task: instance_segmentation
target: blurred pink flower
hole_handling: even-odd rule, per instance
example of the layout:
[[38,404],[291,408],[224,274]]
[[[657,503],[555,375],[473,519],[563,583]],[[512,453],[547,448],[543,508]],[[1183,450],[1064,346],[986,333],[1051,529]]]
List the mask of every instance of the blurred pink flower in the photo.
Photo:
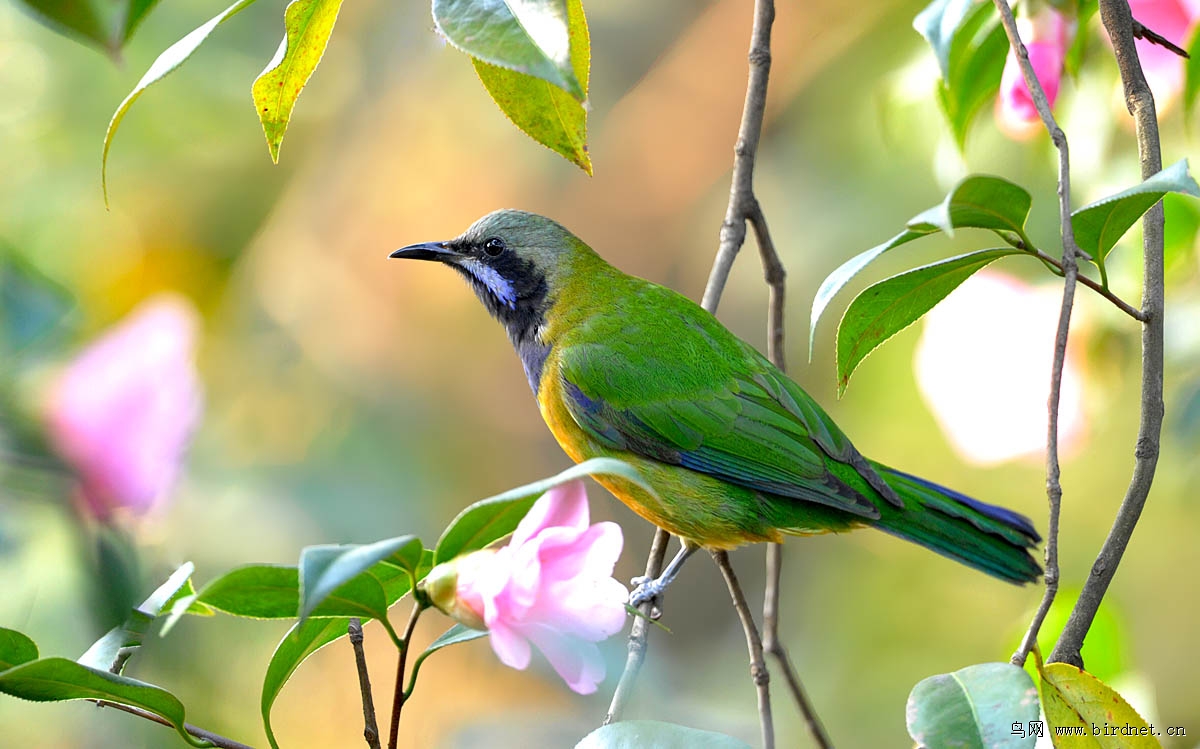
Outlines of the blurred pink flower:
[[[1032,67],[1047,96],[1048,103],[1053,107],[1058,95],[1066,53],[1074,36],[1075,23],[1047,5],[1031,16],[1018,19],[1018,30],[1027,49]],[[997,118],[1002,130],[1011,135],[1019,135],[1025,125],[1041,121],[1014,53],[1010,48],[1004,67],[997,104]]]
[[[1046,444],[1047,403],[1054,344],[1061,301],[1061,291],[1040,290],[1016,278],[996,271],[984,270],[971,277],[926,315],[913,360],[919,390],[954,449],[974,464],[994,464],[1026,456],[1040,458]],[[1086,415],[1083,405],[1083,377],[1079,360],[1069,345],[1062,378],[1059,430],[1060,446],[1066,452],[1078,447],[1086,431]],[[1077,303],[1070,341],[1075,342],[1086,310]]]
[[572,690],[584,695],[594,692],[606,671],[597,643],[622,630],[626,616],[627,588],[611,576],[624,542],[620,527],[610,521],[590,525],[587,498],[583,482],[576,480],[551,489],[537,501],[515,531],[509,544],[505,548],[481,550],[440,565],[426,577],[426,589],[437,607],[468,626],[488,629],[493,650],[503,663],[517,669],[526,669],[531,659],[531,643],[539,649]]
[[[1181,47],[1185,47],[1200,18],[1200,0],[1129,0],[1133,17],[1147,28],[1160,34]],[[1145,40],[1140,39],[1135,42],[1145,75],[1160,109],[1182,89],[1184,81],[1184,60],[1169,50]]]
[[50,441],[79,477],[85,510],[104,521],[120,508],[142,515],[162,501],[176,478],[187,444],[202,411],[202,392],[193,359],[198,315],[190,303],[177,296],[159,296],[144,302],[119,323],[85,348],[52,384],[45,415]]

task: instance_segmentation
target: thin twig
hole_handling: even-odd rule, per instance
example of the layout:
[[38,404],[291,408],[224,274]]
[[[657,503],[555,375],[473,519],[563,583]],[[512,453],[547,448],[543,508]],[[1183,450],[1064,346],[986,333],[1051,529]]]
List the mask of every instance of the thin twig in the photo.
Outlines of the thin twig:
[[783,673],[790,691],[800,710],[815,745],[822,749],[832,749],[833,745],[815,709],[806,693],[784,645],[778,635],[778,606],[782,560],[782,544],[770,543],[767,550],[767,573],[763,620],[763,650],[773,657]]
[[381,749],[379,734],[367,664],[363,644],[364,637],[360,618],[351,618],[348,627],[348,635],[353,648],[359,680],[364,718],[364,737],[370,749]]
[[[763,122],[771,57],[770,46],[770,33],[775,14],[773,0],[755,0],[754,17],[749,55],[749,77],[743,113],[734,150],[735,154],[729,204],[720,232],[719,246],[702,300],[702,306],[710,312],[715,313],[734,261],[745,240],[746,222],[758,208],[753,189],[753,170]],[[778,271],[782,274],[782,264],[777,264]]]
[[[763,609],[763,646],[766,653],[772,656],[784,675],[791,693],[799,708],[815,744],[822,749],[830,749],[832,744],[816,711],[805,691],[779,634],[779,608],[782,562],[782,544],[769,543],[767,547],[766,560],[767,573]],[[769,289],[767,350],[769,359],[783,372],[786,368],[784,353],[784,328],[785,270],[776,250],[760,205],[754,199],[751,213],[748,218],[753,228],[764,266],[765,279]]]
[[[223,749],[253,749],[253,747],[193,725],[185,723],[183,727],[187,733],[197,738],[207,741],[214,746]],[[100,707],[110,707],[168,727],[175,728],[171,722],[155,714],[136,707],[103,700],[88,700]]]
[[1066,136],[1055,120],[1045,93],[1029,60],[1027,49],[1021,40],[1011,8],[1006,0],[994,0],[1011,47],[1015,54],[1038,113],[1058,152],[1058,190],[1063,250],[1059,265],[1064,275],[1064,286],[1053,359],[1048,407],[1048,421],[1046,463],[1046,484],[1049,508],[1049,517],[1045,556],[1045,593],[1020,646],[1011,659],[1014,664],[1023,665],[1057,593],[1059,580],[1058,541],[1062,492],[1058,448],[1059,410],[1062,374],[1066,354],[1071,315],[1078,276],[1077,258],[1081,254],[1074,236],[1071,213],[1069,156]]
[[[1120,310],[1134,319],[1144,323],[1145,319],[1144,313],[1128,304],[1099,283],[1086,276],[1080,274],[1076,277],[1078,282],[1095,291],[1115,305]],[[1063,270],[1060,261],[1046,254],[1040,250],[1036,250],[1034,254],[1042,261],[1052,266],[1061,272]]]
[[415,602],[409,619],[401,639],[403,647],[399,647],[399,653],[391,716],[388,749],[396,749],[398,740],[398,727],[401,714],[406,698],[404,688],[404,676],[407,652],[411,649],[411,639],[418,619],[425,607],[419,602]]
[[[762,129],[771,61],[770,34],[775,15],[773,0],[756,0],[749,57],[749,77],[742,118],[734,151],[735,155],[729,203],[721,230],[718,250],[703,298],[703,306],[711,312],[715,312],[735,258],[745,241],[747,221],[753,227],[769,291],[768,310],[768,356],[780,370],[784,370],[784,308],[786,272],[772,241],[764,214],[754,192],[753,183],[754,166]],[[783,671],[792,693],[817,746],[828,748],[831,744],[812,705],[807,698],[796,673],[778,636],[778,610],[781,549],[777,544],[767,544],[767,586],[764,598],[764,634],[771,653]],[[766,708],[765,719],[770,720],[770,704]],[[773,731],[769,726],[763,725],[764,735]],[[752,633],[746,630],[748,641]]]
[[764,660],[762,643],[757,629],[743,592],[725,551],[712,552],[712,556],[723,576],[731,595],[733,605],[739,617],[745,633],[750,661],[750,674],[756,688],[761,731],[764,749],[774,749],[774,733],[769,692],[769,675]]
[[[633,688],[646,656],[649,621],[645,618],[636,616],[631,626],[626,664],[618,684],[616,688],[603,724],[607,725],[620,719],[626,705],[631,696]],[[645,570],[645,576],[652,579],[661,573],[670,536],[665,530],[659,528],[656,532],[650,549]],[[647,601],[638,608],[643,614],[649,616],[653,601]]]
[[1150,43],[1164,48],[1185,59],[1190,59],[1190,54],[1186,51],[1163,36],[1143,25],[1135,19],[1132,20],[1132,33],[1135,38],[1144,40]]
[[[1143,220],[1144,284],[1142,310],[1145,320],[1142,329],[1142,381],[1140,422],[1135,451],[1135,467],[1123,501],[1064,629],[1048,660],[1067,662],[1082,667],[1081,647],[1105,593],[1116,571],[1146,502],[1153,480],[1158,459],[1163,417],[1164,214],[1160,201],[1146,213]],[[1100,0],[1099,6],[1102,20],[1111,40],[1124,87],[1127,106],[1134,118],[1143,180],[1162,170],[1161,153],[1155,104],[1138,59],[1133,33],[1134,23],[1126,0]]]

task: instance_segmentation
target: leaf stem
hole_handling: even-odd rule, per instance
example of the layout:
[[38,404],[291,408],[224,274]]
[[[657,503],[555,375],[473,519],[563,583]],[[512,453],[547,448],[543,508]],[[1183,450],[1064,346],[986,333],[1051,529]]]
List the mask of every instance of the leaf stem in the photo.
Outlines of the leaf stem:
[[393,699],[388,745],[388,749],[396,749],[398,740],[398,726],[406,696],[404,689],[404,676],[407,654],[413,632],[420,615],[425,608],[420,602],[415,602],[401,640],[398,643],[399,652]]
[[[220,749],[253,749],[253,747],[185,722],[184,729],[190,735]],[[88,700],[100,707],[110,707],[168,727],[175,728],[169,721],[148,711],[132,706],[105,700]]]
[[[1098,293],[1123,312],[1136,320],[1144,322],[1146,318],[1144,313],[1118,297],[1107,287],[1106,281],[1099,283],[1081,274],[1077,276],[1077,281]],[[1038,249],[1032,254],[1059,274],[1063,274],[1063,268],[1059,261]]]

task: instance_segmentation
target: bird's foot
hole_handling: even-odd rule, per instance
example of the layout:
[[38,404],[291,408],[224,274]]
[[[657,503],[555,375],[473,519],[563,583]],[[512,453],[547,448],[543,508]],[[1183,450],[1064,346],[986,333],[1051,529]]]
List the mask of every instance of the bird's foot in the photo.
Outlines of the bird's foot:
[[628,604],[636,608],[645,603],[649,602],[653,604],[650,614],[651,619],[657,619],[662,613],[659,605],[661,597],[666,588],[669,581],[665,581],[661,578],[651,578],[643,576],[639,576],[630,580],[635,589],[629,594]]

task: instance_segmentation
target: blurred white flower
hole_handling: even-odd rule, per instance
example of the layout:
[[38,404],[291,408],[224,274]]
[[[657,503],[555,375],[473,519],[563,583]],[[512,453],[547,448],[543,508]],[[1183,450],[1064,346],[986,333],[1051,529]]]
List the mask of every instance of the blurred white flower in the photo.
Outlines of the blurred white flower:
[[[919,390],[954,449],[970,462],[983,465],[995,464],[1021,457],[1041,458],[1046,442],[1049,384],[1061,297],[1057,289],[1039,289],[1005,273],[987,270],[976,273],[924,317],[924,328],[913,359]],[[1063,373],[1059,417],[1059,442],[1062,453],[1078,447],[1086,428],[1080,363],[1069,345]],[[1076,305],[1076,320],[1081,311]]]

